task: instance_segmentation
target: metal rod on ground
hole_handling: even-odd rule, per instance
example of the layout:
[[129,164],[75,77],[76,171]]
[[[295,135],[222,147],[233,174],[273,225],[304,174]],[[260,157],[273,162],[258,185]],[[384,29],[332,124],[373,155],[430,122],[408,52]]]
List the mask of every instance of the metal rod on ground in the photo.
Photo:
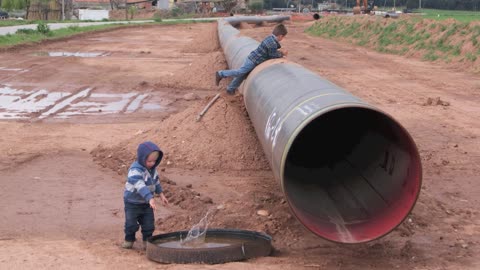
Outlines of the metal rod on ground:
[[197,117],[196,120],[197,122],[200,121],[201,118],[208,110],[213,104],[220,96],[220,93],[217,94],[217,95],[213,97],[210,101],[200,113]]

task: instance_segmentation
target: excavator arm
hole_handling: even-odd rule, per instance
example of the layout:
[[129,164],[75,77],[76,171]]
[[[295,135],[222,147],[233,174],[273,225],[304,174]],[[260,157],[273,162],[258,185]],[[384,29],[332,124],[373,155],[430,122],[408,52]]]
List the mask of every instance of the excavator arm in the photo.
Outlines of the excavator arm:
[[[356,0],[356,7],[354,7],[353,12],[355,14],[366,13],[370,13],[370,11],[374,9],[375,3],[375,1],[360,0]],[[364,3],[361,3],[362,2]]]
[[360,7],[360,3],[362,0],[356,0],[356,6],[362,8],[360,9],[365,10],[367,7],[367,0],[363,0],[363,5],[361,6]]

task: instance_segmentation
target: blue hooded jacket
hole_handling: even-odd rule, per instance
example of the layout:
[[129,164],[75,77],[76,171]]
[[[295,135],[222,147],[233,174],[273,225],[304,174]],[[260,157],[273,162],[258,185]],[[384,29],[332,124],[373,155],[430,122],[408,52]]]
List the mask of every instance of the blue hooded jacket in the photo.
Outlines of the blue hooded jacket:
[[[129,169],[124,192],[124,201],[135,204],[146,204],[154,196],[153,193],[160,194],[162,190],[159,180],[159,177],[156,169],[163,157],[163,153],[158,146],[151,142],[147,141],[139,145],[137,151],[137,160],[133,162]],[[159,152],[159,155],[153,167],[149,170],[146,166],[146,161],[148,156],[155,151]]]

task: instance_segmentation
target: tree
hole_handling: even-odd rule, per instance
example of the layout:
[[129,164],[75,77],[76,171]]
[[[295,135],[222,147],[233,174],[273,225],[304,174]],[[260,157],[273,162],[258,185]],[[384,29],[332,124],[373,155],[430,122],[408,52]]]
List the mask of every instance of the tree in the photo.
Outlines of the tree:
[[407,9],[409,9],[418,8],[419,6],[418,7],[419,3],[418,0],[408,0],[406,4]]
[[271,2],[271,8],[281,8],[285,7],[286,3],[286,1],[284,0],[270,0]]
[[267,9],[268,10],[272,9],[273,8],[272,6],[272,2],[274,1],[270,0],[264,0],[263,3],[263,8]]
[[252,12],[256,13],[260,13],[263,9],[263,3],[261,2],[256,2],[251,4],[250,3],[249,7]]
[[112,10],[120,8],[119,7],[119,1],[117,0],[110,0],[110,5]]
[[228,13],[232,11],[237,5],[237,1],[235,0],[226,0],[224,1],[223,2],[223,6],[226,12]]
[[2,0],[1,3],[1,7],[6,10],[9,11],[16,9],[25,9],[27,4],[25,0]]

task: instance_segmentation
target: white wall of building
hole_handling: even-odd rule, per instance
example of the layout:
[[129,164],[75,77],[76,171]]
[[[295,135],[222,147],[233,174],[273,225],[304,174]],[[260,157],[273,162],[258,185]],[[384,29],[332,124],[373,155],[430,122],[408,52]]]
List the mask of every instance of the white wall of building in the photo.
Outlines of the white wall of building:
[[170,0],[158,0],[157,5],[158,9],[162,9],[165,10],[169,9],[170,2],[168,1]]
[[79,9],[79,20],[97,20],[108,19],[109,17],[109,11],[107,10],[95,10],[83,9]]

